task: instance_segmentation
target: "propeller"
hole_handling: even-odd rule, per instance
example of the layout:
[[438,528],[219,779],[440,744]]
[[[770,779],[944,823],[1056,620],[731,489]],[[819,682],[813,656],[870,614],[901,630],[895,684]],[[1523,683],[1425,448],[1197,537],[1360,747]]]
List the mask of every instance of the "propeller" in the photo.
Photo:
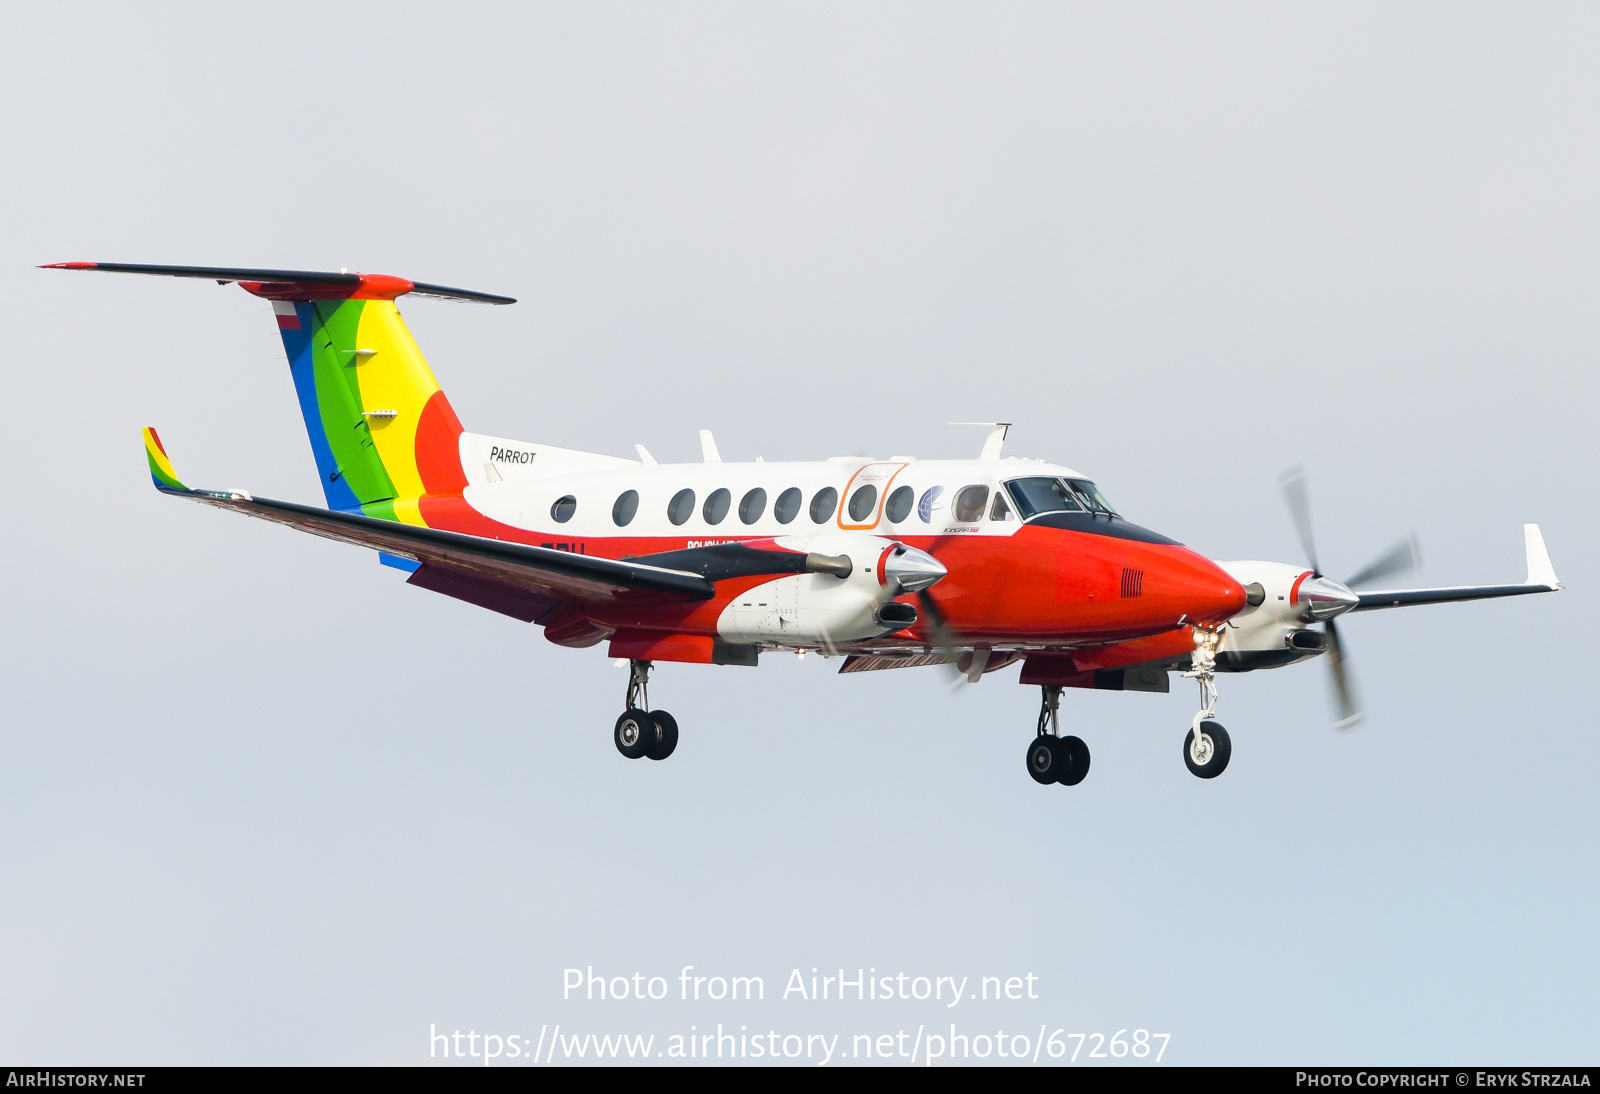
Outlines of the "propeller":
[[[945,615],[926,588],[916,593],[919,607],[927,623],[929,632],[936,646],[947,659],[951,689],[959,689],[964,684],[975,684],[981,677],[990,655],[990,650],[973,648],[966,644],[958,633],[951,628]],[[972,658],[966,671],[961,666],[964,645],[973,649]]]
[[1420,546],[1417,538],[1413,533],[1404,538],[1386,554],[1371,563],[1344,583],[1353,588],[1391,575],[1411,571],[1421,564]]
[[[1351,588],[1416,568],[1421,562],[1420,545],[1414,533],[1405,537],[1387,552],[1361,569],[1338,590],[1321,573],[1312,528],[1306,478],[1303,468],[1295,467],[1284,473],[1279,482],[1307,559],[1313,572],[1313,578],[1330,587],[1334,600],[1340,599],[1336,594],[1342,591],[1347,599]],[[1344,647],[1334,617],[1348,609],[1334,606],[1323,620],[1330,684],[1335,710],[1335,728],[1350,728],[1359,723],[1363,715]]]
[[1294,467],[1281,476],[1279,485],[1284,494],[1290,513],[1304,550],[1305,555],[1313,571],[1320,573],[1312,530],[1307,489],[1303,468]]
[[1344,651],[1336,623],[1330,619],[1324,625],[1324,631],[1327,642],[1327,655],[1336,716],[1334,727],[1342,729],[1351,728],[1360,722],[1364,715],[1356,697],[1353,682],[1346,664]]

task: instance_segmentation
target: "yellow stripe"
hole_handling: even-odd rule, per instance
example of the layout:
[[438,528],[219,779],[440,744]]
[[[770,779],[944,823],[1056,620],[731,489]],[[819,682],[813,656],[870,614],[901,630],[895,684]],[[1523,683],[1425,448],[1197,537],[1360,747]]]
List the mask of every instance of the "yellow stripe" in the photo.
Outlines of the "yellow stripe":
[[156,440],[153,429],[149,427],[143,427],[142,432],[148,458],[159,468],[162,473],[169,477],[175,482],[179,481],[174,468],[166,454],[162,451]]
[[395,417],[366,417],[377,452],[397,491],[393,509],[400,522],[424,526],[417,501],[424,489],[416,463],[415,440],[421,412],[430,397],[441,389],[392,301],[366,301],[359,321],[356,348],[377,351],[360,364],[349,366],[357,369],[363,411],[396,411]]

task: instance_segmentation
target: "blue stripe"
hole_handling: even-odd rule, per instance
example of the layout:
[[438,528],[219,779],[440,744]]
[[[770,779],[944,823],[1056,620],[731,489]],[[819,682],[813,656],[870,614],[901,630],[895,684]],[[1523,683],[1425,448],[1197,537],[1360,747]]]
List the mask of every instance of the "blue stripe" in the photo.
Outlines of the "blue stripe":
[[380,551],[379,560],[381,564],[408,572],[414,572],[422,566],[420,562]]
[[298,330],[280,329],[316,464],[329,507],[333,509],[359,509],[359,500],[341,475],[327,440],[317,397],[312,348],[312,339],[320,321],[312,302],[295,302],[295,307],[300,326]]

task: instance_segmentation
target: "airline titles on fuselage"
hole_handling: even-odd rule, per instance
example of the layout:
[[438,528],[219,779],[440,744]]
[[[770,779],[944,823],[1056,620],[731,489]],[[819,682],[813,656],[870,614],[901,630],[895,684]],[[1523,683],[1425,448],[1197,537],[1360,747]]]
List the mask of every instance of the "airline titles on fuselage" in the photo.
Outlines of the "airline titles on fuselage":
[[510,463],[528,465],[534,462],[536,453],[531,451],[523,451],[497,446],[491,446],[490,457],[493,462]]

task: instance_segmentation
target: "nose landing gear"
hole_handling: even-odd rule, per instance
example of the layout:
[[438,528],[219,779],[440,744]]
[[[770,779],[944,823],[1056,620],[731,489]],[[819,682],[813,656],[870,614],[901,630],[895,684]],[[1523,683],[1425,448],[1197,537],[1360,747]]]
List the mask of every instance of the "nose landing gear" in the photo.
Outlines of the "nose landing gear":
[[1069,786],[1076,785],[1087,775],[1090,764],[1090,754],[1086,743],[1076,736],[1059,736],[1059,704],[1062,687],[1044,684],[1035,739],[1028,745],[1026,763],[1030,776],[1040,784],[1058,783]]
[[1190,772],[1200,778],[1209,779],[1220,775],[1226,768],[1231,756],[1231,741],[1224,727],[1216,721],[1207,719],[1198,721],[1184,739],[1184,761]]
[[1221,636],[1221,630],[1207,630],[1197,626],[1193,633],[1195,648],[1192,654],[1191,670],[1183,675],[1198,680],[1201,690],[1202,709],[1194,716],[1191,728],[1184,741],[1183,750],[1185,763],[1191,773],[1203,779],[1215,778],[1225,770],[1231,757],[1231,741],[1225,729],[1214,717],[1218,696],[1215,681],[1215,659]]
[[672,754],[678,743],[679,732],[675,717],[664,711],[648,711],[648,677],[653,662],[632,659],[625,700],[625,710],[615,724],[613,738],[615,746],[624,757],[631,759],[646,757],[656,760],[664,760]]

